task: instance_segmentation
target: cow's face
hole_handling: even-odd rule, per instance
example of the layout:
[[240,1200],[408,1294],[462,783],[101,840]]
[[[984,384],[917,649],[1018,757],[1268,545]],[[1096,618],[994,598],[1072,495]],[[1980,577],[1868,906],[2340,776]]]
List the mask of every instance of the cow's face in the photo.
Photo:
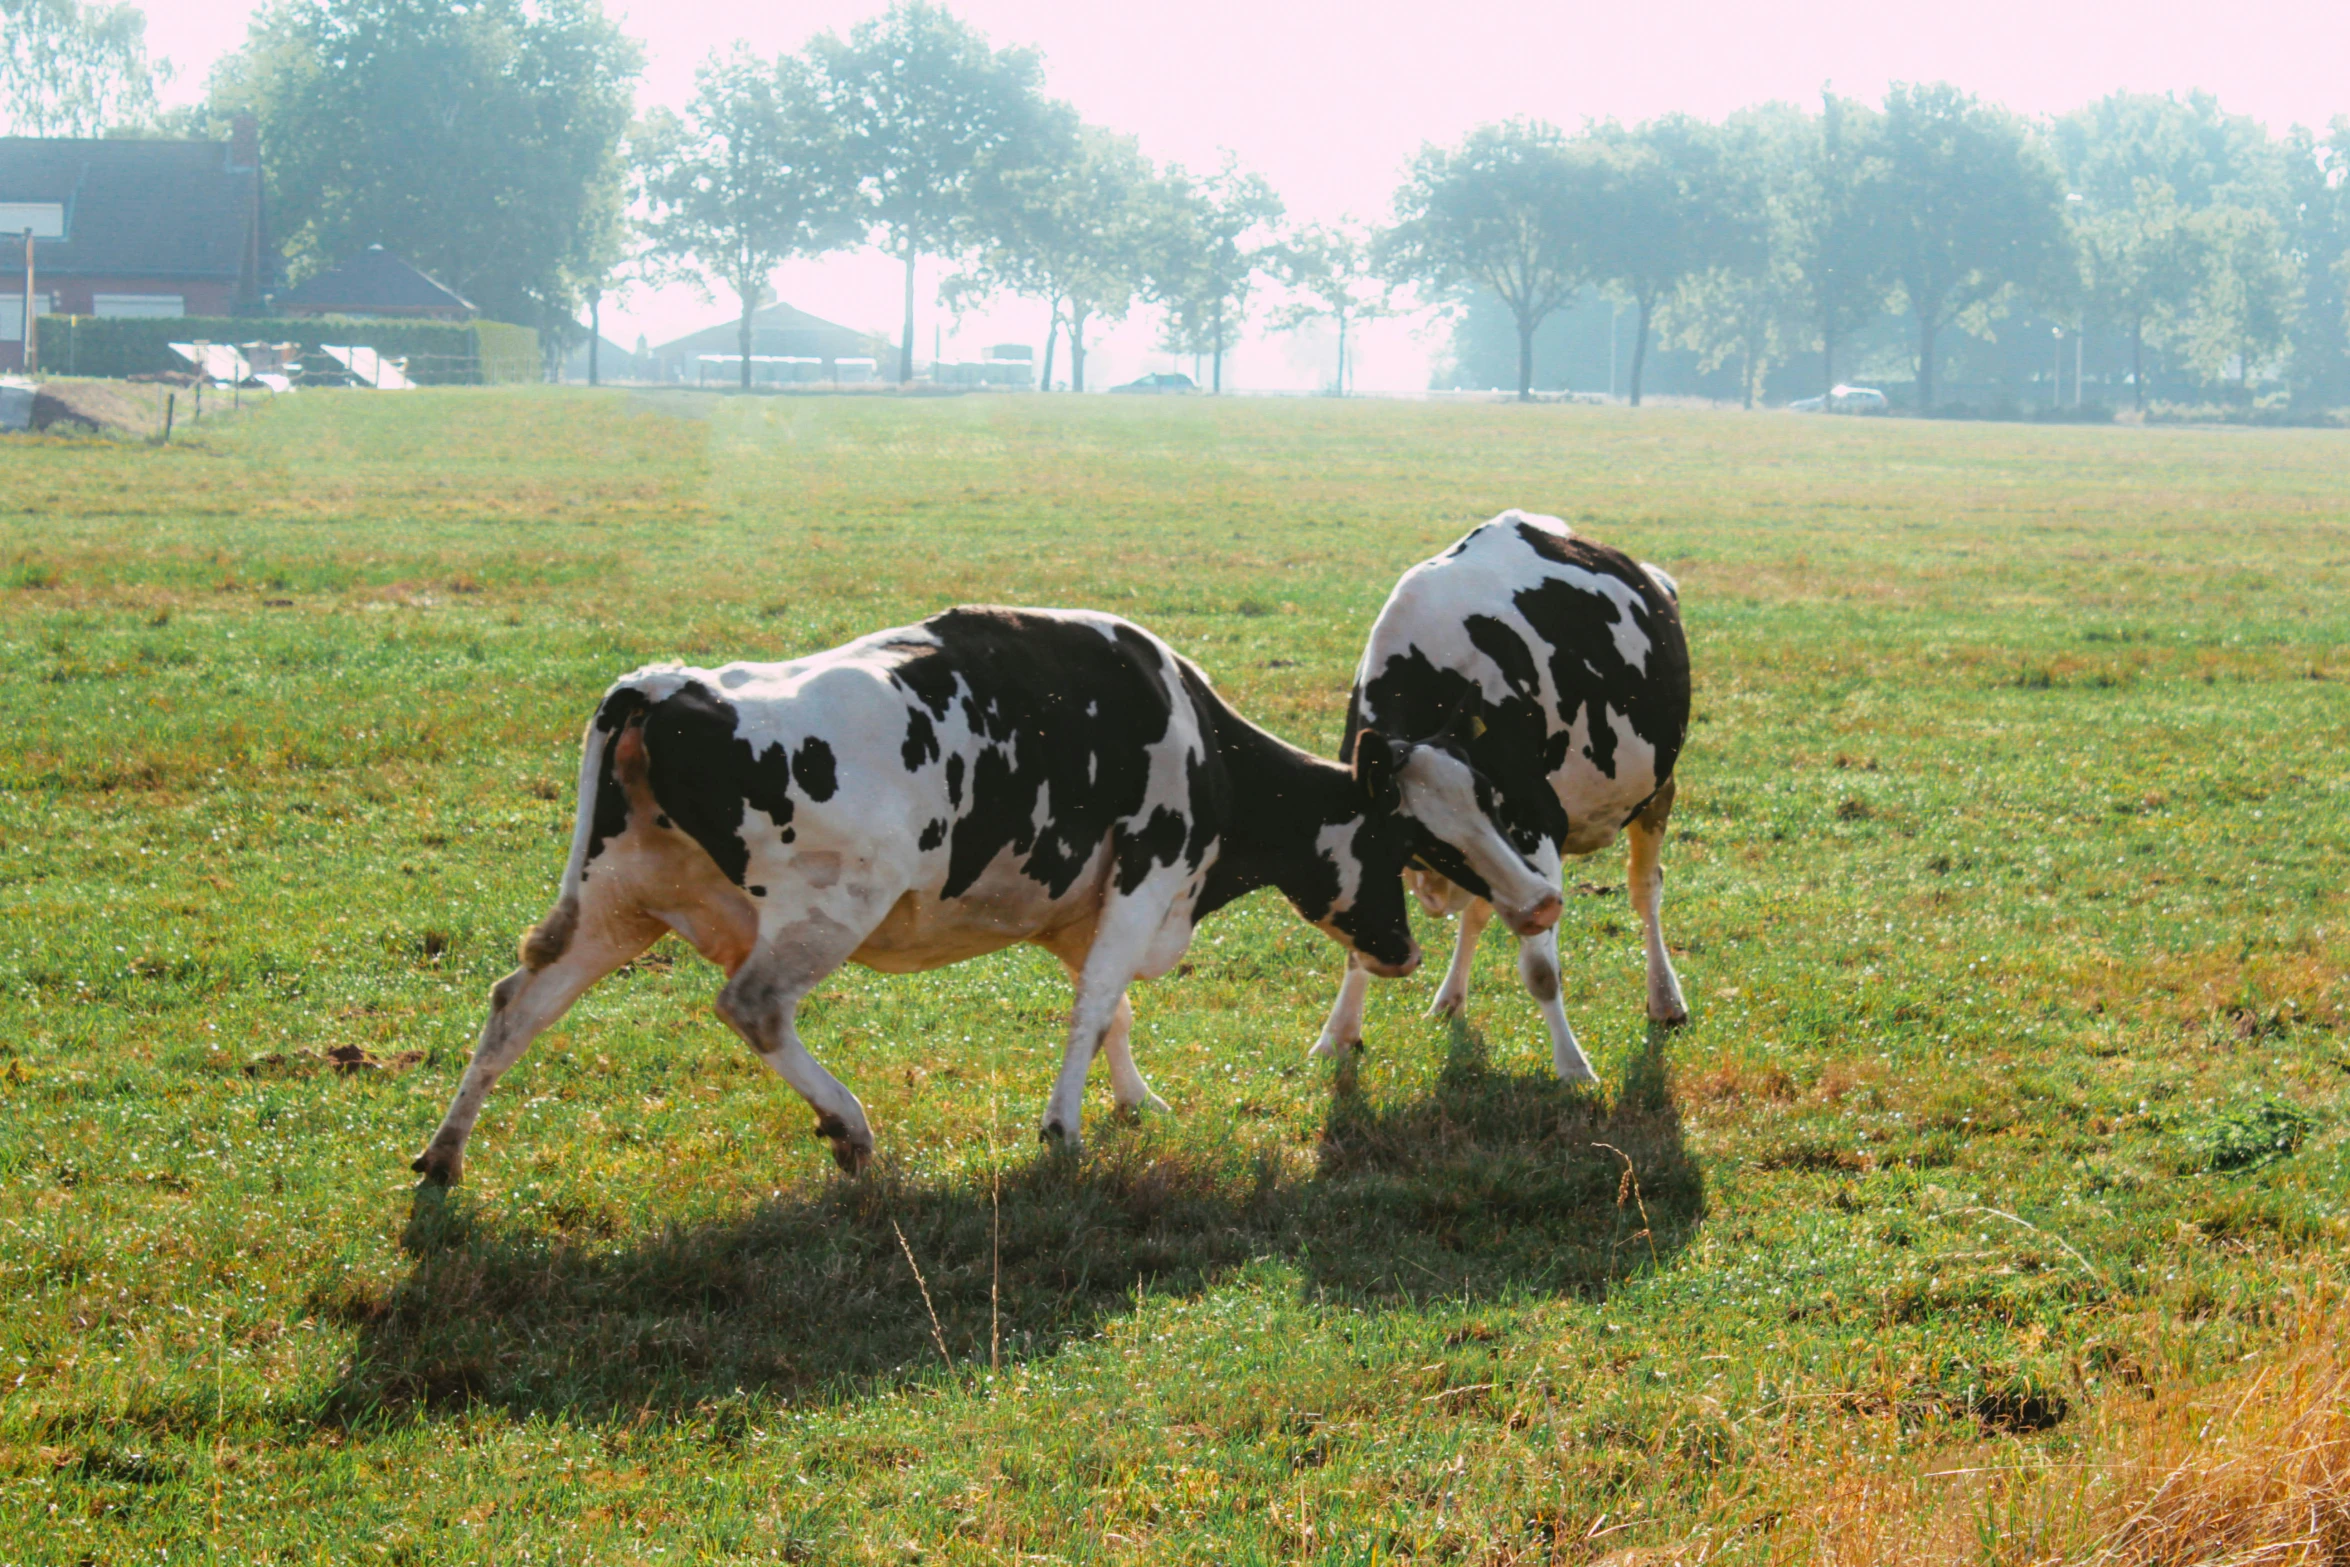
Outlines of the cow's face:
[[1535,935],[1557,923],[1563,907],[1555,881],[1535,868],[1495,823],[1496,793],[1448,737],[1421,743],[1398,742],[1367,729],[1357,737],[1355,755],[1358,778],[1383,774],[1391,778],[1399,815],[1417,833],[1413,856],[1491,903],[1507,926],[1520,937]]

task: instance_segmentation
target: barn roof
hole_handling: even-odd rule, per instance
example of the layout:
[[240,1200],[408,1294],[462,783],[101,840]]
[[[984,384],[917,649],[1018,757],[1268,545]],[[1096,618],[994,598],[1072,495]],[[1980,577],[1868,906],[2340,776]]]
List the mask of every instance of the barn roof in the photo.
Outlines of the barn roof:
[[340,265],[315,275],[274,296],[277,310],[304,314],[421,315],[469,318],[477,313],[470,301],[398,256],[376,245]]

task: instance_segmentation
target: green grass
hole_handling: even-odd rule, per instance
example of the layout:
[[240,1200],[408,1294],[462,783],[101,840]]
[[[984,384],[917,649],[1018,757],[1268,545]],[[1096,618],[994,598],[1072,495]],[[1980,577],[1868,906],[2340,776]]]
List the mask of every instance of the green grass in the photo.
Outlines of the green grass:
[[[1732,1560],[1811,1560],[1822,1477],[1958,1468],[2049,1474],[2094,1454],[2109,1409],[2235,1374],[2340,1302],[2350,1174],[2350,450],[2335,433],[2040,428],[1314,401],[728,399],[536,390],[290,398],[164,448],[36,438],[0,448],[0,1560],[1535,1561],[1694,1541]],[[871,1109],[883,1159],[865,1181],[838,1180],[802,1106],[713,1019],[714,972],[672,941],[589,995],[490,1100],[457,1193],[417,1193],[405,1164],[436,1122],[516,935],[544,910],[567,845],[578,730],[610,677],[647,660],[793,655],[965,600],[1104,606],[1166,634],[1261,723],[1329,755],[1361,637],[1400,570],[1507,504],[1550,510],[1678,575],[1698,675],[1665,914],[1695,1021],[1668,1039],[1643,1023],[1640,949],[1613,853],[1569,869],[1567,1004],[1606,1087],[1566,1092],[1498,935],[1483,948],[1468,1030],[1421,1020],[1435,977],[1374,988],[1366,1056],[1337,1075],[1304,1058],[1339,972],[1335,949],[1264,896],[1204,926],[1184,973],[1137,988],[1136,1055],[1177,1115],[1116,1128],[1101,1087],[1082,1163],[1039,1162],[1032,1139],[1068,1000],[1056,963],[1023,950],[915,979],[843,971],[803,1014],[809,1044]],[[1981,1505],[1981,1560],[2026,1560],[2014,1512]]]

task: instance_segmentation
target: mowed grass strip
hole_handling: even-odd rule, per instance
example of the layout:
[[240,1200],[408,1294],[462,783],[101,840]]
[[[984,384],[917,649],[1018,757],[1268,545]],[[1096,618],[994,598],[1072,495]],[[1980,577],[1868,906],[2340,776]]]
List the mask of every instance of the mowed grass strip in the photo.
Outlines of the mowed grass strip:
[[[0,1557],[33,1561],[178,1559],[1361,1561],[2036,1559],[2090,1550],[2186,1461],[2220,1513],[2339,1518],[2337,1389],[2350,1059],[2350,465],[2327,433],[2059,429],[1326,401],[752,398],[551,390],[289,397],[162,448],[34,438],[0,450]],[[803,1013],[809,1043],[872,1110],[882,1168],[841,1183],[796,1101],[709,1014],[715,973],[670,942],[590,994],[500,1086],[456,1194],[418,1196],[405,1164],[437,1119],[517,934],[545,908],[569,835],[578,732],[608,679],[645,661],[794,655],[963,600],[1102,606],[1168,635],[1261,723],[1330,754],[1362,636],[1398,573],[1510,504],[1553,511],[1679,577],[1699,687],[1668,863],[1667,925],[1696,1019],[1667,1039],[1641,1019],[1640,950],[1614,853],[1569,867],[1568,1006],[1607,1083],[1566,1092],[1498,936],[1481,951],[1469,1028],[1421,1020],[1434,977],[1374,990],[1367,1055],[1337,1073],[1304,1059],[1338,974],[1335,949],[1263,895],[1204,926],[1184,972],[1137,988],[1137,1057],[1177,1116],[1095,1131],[1082,1163],[1039,1162],[1032,1137],[1068,998],[1057,964],[1021,950],[916,979],[842,971]],[[2291,1483],[2247,1500],[2267,1444],[2304,1455]]]

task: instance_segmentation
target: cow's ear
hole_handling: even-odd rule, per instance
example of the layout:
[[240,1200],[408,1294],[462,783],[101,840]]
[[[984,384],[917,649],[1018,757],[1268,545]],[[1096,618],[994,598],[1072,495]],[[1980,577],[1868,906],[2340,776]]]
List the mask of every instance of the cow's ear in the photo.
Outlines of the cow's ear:
[[1356,783],[1366,798],[1383,807],[1392,806],[1397,796],[1398,779],[1406,749],[1377,730],[1366,729],[1356,736],[1352,766]]

